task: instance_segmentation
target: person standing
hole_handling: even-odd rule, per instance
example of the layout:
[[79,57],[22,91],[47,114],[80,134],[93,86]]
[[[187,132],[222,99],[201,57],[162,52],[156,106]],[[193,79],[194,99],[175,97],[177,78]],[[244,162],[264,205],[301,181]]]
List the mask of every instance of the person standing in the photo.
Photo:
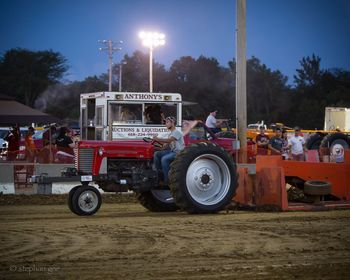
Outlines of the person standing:
[[260,155],[267,155],[268,153],[269,136],[266,134],[265,133],[265,128],[262,126],[260,126],[260,133],[256,136],[257,150],[257,154]]
[[158,142],[161,144],[165,144],[170,148],[165,150],[156,151],[154,154],[154,162],[155,166],[158,171],[162,171],[164,178],[164,185],[168,185],[168,175],[170,167],[170,164],[178,153],[184,149],[184,140],[182,132],[176,129],[176,119],[173,117],[167,117],[165,120],[166,128],[171,131],[167,139],[159,138],[156,136],[153,137],[153,140]]
[[35,160],[36,155],[37,151],[35,143],[33,139],[33,136],[35,131],[33,127],[29,127],[28,130],[27,134],[25,138],[25,152],[27,161],[33,163]]
[[7,159],[8,161],[12,161],[16,160],[17,154],[19,150],[20,134],[19,128],[18,125],[14,125],[7,135],[4,138],[4,140],[8,141],[8,148]]
[[221,131],[221,127],[222,121],[216,119],[217,111],[218,110],[215,109],[211,110],[209,115],[208,116],[206,120],[206,125],[214,134],[219,132]]
[[54,160],[55,141],[56,133],[56,127],[53,125],[43,133],[43,147],[38,154],[38,159],[39,163],[52,163]]
[[272,155],[282,155],[283,145],[282,132],[280,128],[276,128],[276,135],[269,140],[268,148],[270,149]]
[[292,159],[298,161],[303,161],[304,159],[304,152],[308,151],[307,150],[305,146],[305,141],[303,137],[301,135],[300,129],[299,127],[295,127],[294,130],[295,133],[294,134],[288,141],[288,147],[292,148],[291,149]]
[[283,159],[287,160],[290,159],[289,152],[288,141],[287,132],[284,128],[282,131],[282,134],[283,145],[282,150],[282,155]]

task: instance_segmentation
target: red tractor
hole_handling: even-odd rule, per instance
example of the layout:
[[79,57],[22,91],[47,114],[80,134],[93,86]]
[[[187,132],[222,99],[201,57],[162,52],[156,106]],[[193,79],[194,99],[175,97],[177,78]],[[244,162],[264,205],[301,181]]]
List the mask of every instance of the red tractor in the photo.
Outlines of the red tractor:
[[[182,121],[182,109],[183,104],[181,95],[177,93],[98,92],[81,94],[81,111],[80,118],[81,138],[76,151],[76,167],[81,178],[81,185],[71,189],[69,196],[69,208],[78,215],[91,215],[97,212],[101,204],[101,196],[98,189],[88,184],[94,181],[104,192],[125,192],[132,191],[137,194],[137,198],[143,206],[151,211],[174,211],[182,209],[190,213],[211,213],[219,211],[229,204],[235,194],[237,186],[237,172],[233,157],[237,149],[237,143],[233,136],[228,137],[215,135],[201,121]],[[153,168],[153,157],[155,146],[142,140],[146,137],[151,138],[155,135],[161,138],[166,138],[169,133],[162,120],[167,116],[176,116],[176,129],[183,131],[186,147],[174,160],[171,164],[169,186],[163,186],[159,183],[162,175]],[[248,157],[253,159],[254,153],[253,145],[249,145]]]
[[230,203],[236,192],[238,176],[235,163],[232,156],[235,151],[233,147],[233,139],[216,138],[204,124],[196,122],[189,130],[185,136],[186,148],[176,156],[170,167],[169,176],[169,186],[163,186],[159,184],[161,176],[152,166],[155,145],[142,140],[94,141],[80,141],[76,153],[76,166],[81,178],[81,185],[77,186],[70,191],[68,204],[72,212],[78,215],[92,215],[97,212],[101,205],[101,196],[98,189],[88,184],[94,181],[104,192],[125,192],[132,191],[136,193],[138,201],[148,210],[158,212],[184,210],[190,213],[214,213],[221,210]]

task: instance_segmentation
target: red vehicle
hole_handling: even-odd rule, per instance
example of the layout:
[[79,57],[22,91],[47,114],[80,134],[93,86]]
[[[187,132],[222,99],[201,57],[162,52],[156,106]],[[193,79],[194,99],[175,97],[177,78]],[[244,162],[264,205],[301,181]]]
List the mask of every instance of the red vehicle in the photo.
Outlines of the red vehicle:
[[[283,161],[280,156],[257,157],[257,164],[253,166],[241,166],[239,180],[240,187],[237,191],[238,181],[237,168],[233,158],[236,153],[237,142],[232,138],[219,137],[226,134],[213,134],[201,121],[181,122],[181,97],[177,94],[129,93],[98,93],[83,95],[81,99],[81,115],[82,141],[78,143],[76,154],[76,167],[82,184],[75,187],[69,193],[68,203],[72,212],[78,215],[92,215],[97,212],[101,204],[101,196],[98,189],[88,184],[93,181],[105,192],[126,192],[130,190],[137,194],[137,198],[142,205],[151,211],[174,211],[181,209],[191,213],[216,213],[232,202],[233,196],[240,205],[256,206],[277,205],[279,209],[285,210],[294,209],[301,205],[288,205],[287,199],[286,182],[293,184],[307,196],[324,195],[332,198],[349,200],[349,156],[344,163],[327,163]],[[182,123],[186,146],[184,150],[179,153],[171,164],[169,174],[169,183],[166,187],[160,183],[161,175],[153,167],[153,155],[156,148],[150,143],[143,141],[142,137],[151,137],[153,133],[161,134],[160,139],[169,133],[162,123],[151,122],[142,112],[146,109],[155,107],[160,106],[159,111],[167,115],[177,116],[177,130]],[[128,122],[119,117],[125,111],[126,106],[133,115]],[[254,157],[254,145],[248,145],[248,157]],[[330,184],[323,182],[321,186],[319,181],[328,181],[329,178]]]
[[[131,190],[137,194],[137,198],[144,207],[152,211],[175,211],[181,208],[190,213],[211,213],[219,211],[229,204],[235,193],[237,182],[236,165],[232,156],[235,152],[234,146],[235,140],[231,138],[217,138],[203,123],[196,121],[182,123],[181,117],[182,111],[181,95],[176,93],[124,93],[102,92],[81,95],[81,138],[76,151],[76,167],[81,178],[81,185],[77,186],[70,191],[68,203],[71,211],[78,215],[91,215],[97,212],[101,204],[100,191],[88,184],[94,181],[105,192],[125,192]],[[170,167],[169,186],[164,186],[159,183],[161,175],[153,167],[153,155],[155,148],[152,144],[141,140],[145,137],[151,137],[156,134],[161,138],[165,138],[169,133],[162,121],[164,116],[175,116],[177,120],[176,129],[181,129],[181,125],[184,132],[186,148],[176,156]],[[125,118],[125,112],[128,112],[128,118]]]
[[77,152],[77,168],[81,178],[82,185],[72,189],[69,195],[69,206],[73,213],[80,215],[91,215],[97,212],[101,204],[100,192],[88,183],[95,181],[104,192],[126,192],[131,190],[137,193],[137,198],[142,205],[151,211],[175,211],[181,208],[190,213],[213,213],[221,210],[230,203],[237,187],[237,180],[236,167],[232,156],[235,152],[233,148],[233,139],[216,138],[202,122],[196,122],[190,130],[184,135],[186,146],[185,150],[178,154],[170,169],[170,181],[169,186],[159,186],[159,175],[152,167],[153,155],[155,149],[153,145],[142,140],[98,141],[79,141]]

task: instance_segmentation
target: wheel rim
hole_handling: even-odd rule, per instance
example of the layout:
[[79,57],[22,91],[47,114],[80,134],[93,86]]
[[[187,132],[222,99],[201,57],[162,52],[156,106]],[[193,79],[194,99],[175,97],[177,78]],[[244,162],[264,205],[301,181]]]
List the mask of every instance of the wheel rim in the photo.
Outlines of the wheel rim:
[[218,156],[211,154],[205,154],[196,158],[190,165],[186,174],[186,184],[190,195],[195,201],[203,205],[214,205],[220,202],[226,195],[230,189],[231,181],[231,176],[230,171],[226,163]]
[[175,202],[171,193],[170,190],[151,190],[152,195],[158,200],[164,203],[170,203],[168,204],[175,203]]
[[93,211],[97,208],[99,200],[99,199],[96,193],[90,190],[88,190],[81,193],[78,200],[78,204],[81,210],[85,212],[89,212]]
[[333,141],[330,148],[331,154],[337,156],[343,156],[344,154],[344,149],[349,149],[349,145],[345,140],[341,139],[336,139],[338,140]]

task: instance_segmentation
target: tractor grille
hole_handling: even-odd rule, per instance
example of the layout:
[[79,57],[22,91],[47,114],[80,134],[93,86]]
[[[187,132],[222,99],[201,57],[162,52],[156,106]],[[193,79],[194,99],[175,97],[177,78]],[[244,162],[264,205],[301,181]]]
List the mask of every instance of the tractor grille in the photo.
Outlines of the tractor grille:
[[94,149],[79,149],[78,152],[78,170],[81,172],[89,174],[92,174],[93,158],[94,153]]

